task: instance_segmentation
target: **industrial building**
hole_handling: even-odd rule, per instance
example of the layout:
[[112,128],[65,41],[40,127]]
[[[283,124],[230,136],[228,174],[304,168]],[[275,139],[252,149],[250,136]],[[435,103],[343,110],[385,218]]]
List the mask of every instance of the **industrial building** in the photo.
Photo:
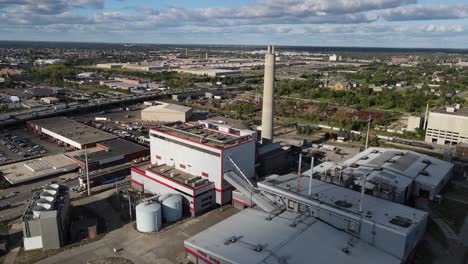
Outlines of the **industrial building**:
[[27,128],[38,134],[47,136],[50,138],[67,147],[78,149],[90,148],[96,146],[96,143],[117,138],[117,136],[108,133],[64,117],[54,117],[50,118],[27,121]]
[[[124,163],[130,162],[134,160],[149,156],[150,152],[148,148],[139,145],[119,138],[100,142],[95,144],[95,147],[86,149],[88,162],[88,170],[92,171],[117,165]],[[85,150],[76,150],[78,151],[69,152],[65,154],[77,163],[83,169],[85,169],[86,159]]]
[[59,175],[78,170],[79,167],[77,163],[63,154],[59,154],[57,155],[52,155],[30,160],[23,161],[11,164],[0,166],[0,170],[4,179],[8,181],[10,184],[15,185],[47,177]]
[[[110,184],[122,180],[131,173],[130,168],[131,170],[132,165],[128,163],[124,163],[126,164],[122,164],[106,168],[89,172],[90,186],[89,184],[90,188],[101,185]],[[87,176],[82,174],[79,178],[79,185],[82,187],[87,187]]]
[[241,71],[239,70],[229,70],[221,69],[205,68],[203,69],[199,68],[196,68],[192,69],[177,69],[176,71],[184,73],[187,73],[197,75],[212,77],[224,78],[225,77],[234,77],[241,76]]
[[189,206],[193,214],[211,207],[216,203],[223,204],[230,202],[232,188],[223,178],[223,174],[235,167],[239,168],[248,177],[253,177],[255,173],[255,140],[251,134],[233,134],[199,124],[190,124],[176,123],[169,126],[162,125],[150,130],[151,165],[138,168],[132,168],[132,182],[135,188],[157,194],[163,194],[176,191],[184,197],[184,204]]
[[44,249],[57,249],[63,246],[66,238],[69,215],[70,203],[68,187],[56,184],[51,184],[43,187],[41,191],[35,193],[22,218],[23,232],[23,241],[25,250]]
[[454,165],[448,162],[437,159],[426,155],[411,151],[403,150],[379,148],[370,148],[341,163],[326,162],[314,167],[314,178],[341,186],[359,191],[365,181],[366,193],[391,201],[403,204],[407,204],[413,199],[417,197],[426,197],[432,200],[437,198],[437,196],[448,182],[452,174]]
[[171,122],[187,122],[192,115],[192,108],[181,105],[164,103],[165,102],[153,102],[151,106],[141,111],[141,119],[145,121]]
[[124,68],[122,67],[126,64],[124,63],[102,63],[100,64],[96,64],[96,68],[113,69],[120,68]]
[[456,145],[461,142],[468,143],[468,108],[464,108],[459,105],[454,107],[440,108],[432,110],[429,114],[427,127],[425,141],[429,143],[436,143],[440,145]]
[[315,180],[308,176],[303,175],[299,178],[294,174],[281,176],[273,175],[258,183],[255,187],[232,171],[224,175],[239,190],[243,190],[244,195],[252,198],[257,207],[247,209],[225,220],[190,238],[184,242],[185,251],[189,254],[191,260],[196,263],[303,263],[306,258],[318,263],[403,263],[414,250],[425,231],[428,213],[367,195],[362,198],[359,193],[334,185]]

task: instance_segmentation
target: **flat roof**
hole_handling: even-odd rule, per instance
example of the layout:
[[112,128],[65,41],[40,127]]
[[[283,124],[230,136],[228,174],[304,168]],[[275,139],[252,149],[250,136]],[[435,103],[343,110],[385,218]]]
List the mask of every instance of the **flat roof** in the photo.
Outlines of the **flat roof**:
[[[273,175],[261,182],[258,182],[258,186],[264,189],[269,189],[276,188],[287,191],[294,195],[311,200],[311,202],[317,201],[321,204],[325,204],[331,207],[337,208],[346,214],[360,217],[362,214],[359,210],[361,198],[361,193],[332,184],[313,179],[310,180],[310,177],[302,175],[300,179],[300,188],[297,192],[297,175],[293,174],[281,175],[283,176]],[[372,221],[377,223],[390,229],[396,230],[403,233],[408,233],[417,225],[426,219],[427,213],[416,209],[382,199],[371,196],[366,194],[363,204],[363,212],[372,211]],[[405,227],[389,222],[396,217],[402,217],[410,220],[412,225]],[[311,184],[312,196],[308,196],[309,179]],[[339,202],[346,202],[346,207],[340,206]],[[313,199],[315,195],[319,199]]]
[[176,104],[170,104],[162,102],[156,102],[155,101],[156,105],[150,106],[142,110],[144,112],[151,111],[155,111],[163,109],[166,109],[174,111],[183,112],[188,112],[192,110],[192,108],[190,107],[185,106]]
[[[312,262],[317,263],[343,263],[354,264],[377,263],[400,263],[399,259],[372,246],[311,216],[306,216],[287,211],[267,221],[268,213],[252,208],[248,208],[184,241],[185,246],[204,252],[220,260],[231,263],[274,264],[299,264]],[[346,243],[348,243],[348,254],[343,251]],[[259,244],[262,250],[254,250]],[[235,236],[235,243],[229,240]],[[296,222],[295,226],[290,224]]]
[[[128,141],[123,139],[118,138],[114,139],[97,143],[97,144],[101,145],[107,149],[107,150],[100,147],[95,147],[87,149],[88,162],[95,162],[107,159],[118,156],[133,154],[141,151],[148,150],[148,148],[139,145]],[[85,150],[79,150],[75,151],[66,153],[67,156],[82,161],[80,162],[85,162]]]
[[9,182],[13,185],[45,177],[59,174],[64,173],[78,169],[78,164],[63,154],[59,154],[57,155],[46,156],[41,158],[24,161],[6,165],[0,167],[0,171],[3,173],[3,177]]
[[193,125],[188,123],[184,123],[178,122],[171,125],[162,125],[158,127],[152,129],[149,131],[154,131],[172,135],[181,138],[191,141],[198,142],[211,146],[218,148],[224,148],[244,142],[249,140],[251,136],[239,136],[207,128],[203,125]]
[[468,107],[463,107],[459,109],[456,109],[455,112],[448,112],[446,107],[439,107],[432,110],[431,113],[437,113],[451,115],[461,116],[468,117]]
[[375,169],[381,168],[384,171],[390,171],[429,186],[437,186],[450,173],[454,166],[453,164],[430,156],[407,150],[390,149],[382,148],[370,148],[345,161],[344,164]]
[[117,138],[117,136],[86,125],[70,119],[63,117],[53,117],[49,118],[29,121],[29,123],[36,125],[42,128],[52,132],[70,140],[76,142],[81,145],[85,145]]
[[192,185],[193,182],[197,182],[200,181],[199,186],[201,186],[201,185],[209,182],[209,180],[200,176],[196,176],[173,167],[165,164],[163,164],[163,165],[147,167],[145,168],[149,171],[152,172],[176,182],[189,188],[192,188],[197,187]]

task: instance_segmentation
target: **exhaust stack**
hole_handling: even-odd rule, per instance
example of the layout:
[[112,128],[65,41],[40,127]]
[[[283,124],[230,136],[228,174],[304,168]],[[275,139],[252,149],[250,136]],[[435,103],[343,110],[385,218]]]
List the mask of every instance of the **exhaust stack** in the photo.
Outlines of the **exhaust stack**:
[[263,95],[262,118],[262,129],[261,133],[262,139],[262,143],[265,144],[271,143],[273,141],[273,137],[274,99],[275,70],[275,55],[274,46],[268,46],[268,50],[265,56],[264,86]]

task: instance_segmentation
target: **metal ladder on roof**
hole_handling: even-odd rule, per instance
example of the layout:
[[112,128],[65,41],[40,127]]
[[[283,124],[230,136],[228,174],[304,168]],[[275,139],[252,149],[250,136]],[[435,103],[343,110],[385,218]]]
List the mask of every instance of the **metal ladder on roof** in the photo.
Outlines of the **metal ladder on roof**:
[[239,172],[229,171],[224,174],[224,179],[241,192],[246,196],[250,196],[252,201],[263,210],[267,212],[271,213],[278,210],[279,208],[273,201],[268,198],[256,188],[255,184],[241,171],[239,167],[233,159],[228,155],[228,159],[236,170]]

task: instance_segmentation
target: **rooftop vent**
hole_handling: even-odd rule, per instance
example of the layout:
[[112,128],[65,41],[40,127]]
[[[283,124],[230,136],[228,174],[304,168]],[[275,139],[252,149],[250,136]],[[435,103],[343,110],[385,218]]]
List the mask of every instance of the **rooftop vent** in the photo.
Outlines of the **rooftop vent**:
[[387,160],[388,163],[395,163],[395,160],[391,159]]
[[419,173],[420,175],[425,176],[430,176],[429,172],[425,171],[423,171]]
[[366,160],[370,158],[366,156],[365,156],[360,158],[362,159],[360,160]]
[[397,156],[402,156],[405,154],[403,152],[399,152],[399,153],[394,154]]
[[338,207],[349,208],[353,206],[351,203],[350,203],[344,200],[339,200],[335,202],[335,205],[340,206]]
[[425,159],[421,161],[423,162],[422,163],[428,164],[428,165],[433,163],[429,160]]
[[229,238],[224,242],[224,245],[229,245],[235,243],[240,239],[242,238],[242,236],[236,237],[238,236],[233,236]]
[[376,154],[380,152],[377,150],[372,150],[371,153]]
[[354,163],[349,166],[352,168],[357,168],[361,165]]
[[383,168],[381,167],[377,167],[379,168],[374,168],[374,171],[383,171]]
[[257,244],[254,249],[254,251],[259,252],[261,252],[263,250],[263,246],[259,244]]
[[412,221],[410,219],[399,216],[396,216],[389,221],[392,224],[405,228],[407,228],[412,225]]

